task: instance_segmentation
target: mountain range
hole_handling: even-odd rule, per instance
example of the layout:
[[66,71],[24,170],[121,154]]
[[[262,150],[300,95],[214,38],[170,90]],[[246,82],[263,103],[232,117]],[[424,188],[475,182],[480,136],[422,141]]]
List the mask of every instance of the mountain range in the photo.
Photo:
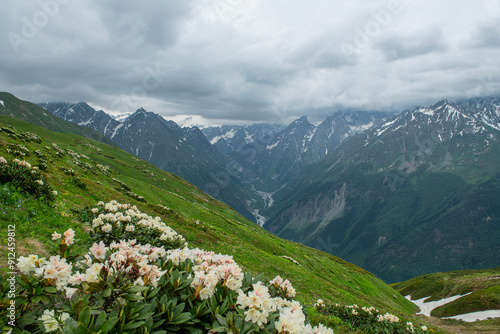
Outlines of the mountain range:
[[494,199],[500,196],[500,161],[498,137],[500,127],[498,98],[476,98],[454,102],[444,100],[428,107],[416,107],[397,114],[378,112],[339,112],[316,124],[311,124],[305,115],[287,126],[264,124],[194,128],[182,128],[158,115],[141,109],[118,120],[83,103],[71,104],[57,103],[40,105],[62,118],[98,130],[120,147],[164,169],[184,177],[209,193],[219,198],[276,235],[332,253],[369,270],[388,282],[402,281],[429,272],[499,266],[500,250],[498,245],[500,216],[498,203]]
[[418,107],[402,112],[384,123],[347,140],[322,160],[303,169],[298,177],[275,193],[273,206],[265,209],[262,214],[268,218],[264,227],[277,235],[321,249],[345,258],[373,272],[386,281],[401,281],[421,274],[435,271],[493,267],[500,265],[500,207],[497,200],[500,196],[500,100],[495,97],[462,101],[455,103],[445,100],[428,107]]
[[129,115],[117,119],[101,110],[96,110],[84,102],[74,103],[56,102],[54,103],[40,103],[39,106],[59,117],[70,122],[93,129],[102,133],[117,146],[157,166],[162,169],[176,174],[195,184],[206,192],[230,205],[248,218],[253,218],[252,213],[248,210],[246,203],[252,200],[251,192],[247,191],[238,180],[226,170],[227,160],[206,138],[198,128],[194,127],[181,128],[175,122],[166,120],[159,115],[141,108]]

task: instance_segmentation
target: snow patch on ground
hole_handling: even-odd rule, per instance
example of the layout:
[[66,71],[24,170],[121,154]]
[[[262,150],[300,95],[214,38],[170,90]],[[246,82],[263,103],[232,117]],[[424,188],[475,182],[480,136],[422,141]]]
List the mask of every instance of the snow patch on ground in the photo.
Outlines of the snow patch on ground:
[[[436,301],[428,302],[423,302],[430,297],[426,297],[416,300],[412,300],[410,295],[404,297],[419,307],[421,311],[416,314],[421,314],[429,316],[432,310],[438,307],[446,304],[466,295],[465,293],[464,295],[458,295]],[[489,310],[485,311],[475,312],[471,313],[458,315],[444,318],[456,319],[461,320],[468,322],[472,322],[478,320],[484,320],[488,318],[500,318],[500,310]]]
[[447,317],[444,319],[453,319],[462,320],[468,322],[473,322],[479,320],[485,320],[489,318],[500,318],[500,310],[488,310],[484,311],[474,312],[471,313],[458,315],[456,316]]
[[0,100],[0,104],[4,107],[5,107],[4,102],[5,101]]
[[412,302],[420,308],[420,312],[417,314],[422,314],[427,316],[431,316],[430,314],[432,310],[455,300],[466,295],[458,295],[436,301],[427,302],[423,302],[431,296],[429,296],[416,300],[411,300],[411,296],[409,295],[404,297]]

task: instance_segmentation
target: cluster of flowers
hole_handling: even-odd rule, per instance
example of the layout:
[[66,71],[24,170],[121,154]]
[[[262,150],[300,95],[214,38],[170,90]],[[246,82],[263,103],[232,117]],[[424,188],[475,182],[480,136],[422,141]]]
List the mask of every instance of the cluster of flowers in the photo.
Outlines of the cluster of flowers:
[[74,169],[73,169],[62,167],[63,172],[68,175],[75,175],[75,173]]
[[337,316],[345,322],[350,323],[352,327],[359,327],[363,328],[372,327],[377,327],[377,324],[381,324],[385,329],[390,328],[390,332],[411,333],[423,333],[428,331],[428,329],[425,325],[418,328],[414,327],[413,322],[403,322],[396,316],[390,313],[380,314],[376,308],[372,307],[359,307],[357,304],[344,306],[338,304],[326,305],[320,298],[314,306],[318,310],[326,314]]
[[60,148],[57,144],[53,143],[51,145],[56,152],[57,155],[60,156],[64,155],[65,153],[64,149]]
[[167,249],[176,248],[180,246],[187,246],[185,239],[178,233],[161,221],[160,217],[152,217],[139,211],[136,206],[132,206],[129,204],[121,204],[114,200],[108,203],[99,202],[96,207],[92,208],[90,212],[94,218],[91,221],[92,231],[91,236],[98,240],[108,240],[109,233],[114,233],[113,239],[118,240],[133,236],[139,243],[145,242],[152,243],[158,239],[158,245]]
[[295,289],[293,287],[289,281],[288,279],[283,280],[279,275],[269,282],[271,286],[272,286],[277,290],[278,294],[279,295],[285,298],[291,298],[295,297],[296,293]]
[[[136,240],[122,241],[118,243],[113,242],[107,247],[102,241],[98,244],[96,243],[89,249],[89,253],[85,255],[85,259],[80,262],[82,268],[86,268],[85,273],[77,272],[72,278],[71,284],[78,284],[82,282],[94,283],[99,281],[103,277],[104,273],[111,275],[127,276],[133,284],[142,286],[149,285],[156,287],[159,279],[165,272],[160,270],[160,268],[155,264],[158,259],[165,256],[166,252],[163,248],[153,247],[149,244],[143,245],[136,244]],[[96,262],[95,259],[101,260],[105,262]]]
[[8,134],[9,135],[16,134],[16,132],[14,128],[15,127],[13,127],[9,125],[8,127],[2,127],[0,128],[0,132],[4,132]]
[[78,141],[78,143],[88,147],[95,151],[99,152],[103,151],[101,149],[95,146],[88,143],[82,142],[83,141]]
[[237,303],[241,308],[245,310],[245,321],[250,321],[259,325],[265,324],[270,313],[276,310],[277,306],[271,296],[267,287],[260,282],[252,285],[253,290],[248,292],[248,294],[243,293],[240,289],[238,293]]
[[18,144],[10,144],[8,149],[6,151],[16,156],[25,156],[30,154],[30,152],[28,148],[26,146]]
[[46,158],[44,153],[40,150],[36,150],[33,152],[38,158],[43,159],[45,159]]
[[20,133],[18,136],[21,140],[29,142],[32,141],[36,141],[34,142],[40,143],[43,141],[41,137],[40,137],[36,134],[29,132],[24,131],[20,131]]
[[291,257],[284,255],[280,256],[285,259],[289,260],[293,263],[297,265],[301,266],[300,263]]
[[65,320],[69,318],[70,316],[69,314],[64,312],[60,314],[55,314],[54,310],[45,310],[40,318],[40,319],[43,323],[45,330],[47,333],[52,332],[58,330],[62,330],[63,328],[62,324],[63,324]]
[[18,268],[22,274],[28,275],[32,272],[39,278],[46,280],[48,285],[55,284],[58,290],[64,289],[68,285],[68,281],[72,273],[73,265],[67,262],[65,258],[61,258],[59,255],[51,256],[48,261],[44,258],[40,258],[36,255],[31,254],[27,257],[22,256],[18,258]]
[[[19,256],[17,266],[21,273],[27,275],[32,273],[48,285],[55,285],[58,290],[65,290],[66,296],[70,298],[79,291],[86,293],[82,283],[95,283],[104,280],[106,276],[113,275],[124,277],[133,284],[142,286],[149,285],[156,287],[159,279],[164,273],[155,263],[160,258],[166,255],[166,251],[162,248],[152,247],[148,245],[137,245],[134,240],[117,242],[113,242],[107,247],[102,241],[98,244],[94,243],[82,260],[76,263],[69,263],[58,255],[52,256],[47,260],[32,254],[26,257]],[[70,229],[62,235],[56,232],[52,235],[54,240],[62,238],[62,242],[69,245],[73,243],[74,231]],[[76,266],[85,271],[73,271]]]
[[76,160],[84,158],[83,159],[91,160],[90,159],[90,158],[85,155],[74,151],[70,149],[68,149],[67,148],[66,153],[72,157]]
[[82,163],[82,162],[78,160],[74,160],[75,164],[81,167],[86,171],[95,174],[95,169],[93,165],[87,162]]
[[96,166],[102,173],[107,174],[110,170],[110,166],[106,165],[98,164],[96,164]]
[[4,183],[11,182],[14,186],[18,187],[24,191],[29,193],[38,197],[43,197],[48,201],[53,201],[57,193],[50,186],[48,183],[44,182],[42,172],[37,166],[32,166],[29,162],[15,158],[10,164],[4,156],[0,156],[0,182]]
[[[237,311],[245,322],[250,323],[260,330],[264,328],[284,334],[304,333],[333,334],[332,330],[321,325],[314,327],[305,324],[306,320],[301,304],[291,299],[296,293],[290,282],[278,276],[267,283],[257,282],[253,284],[245,283],[245,276],[241,268],[234,260],[232,256],[219,254],[199,249],[177,248],[168,250],[158,246],[160,239],[148,238],[154,241],[153,246],[133,240],[112,239],[112,242],[106,243],[102,240],[95,242],[82,257],[70,260],[61,255],[51,256],[48,260],[36,255],[22,256],[18,258],[18,268],[22,274],[32,277],[44,287],[54,286],[59,295],[64,293],[71,301],[96,293],[97,298],[107,298],[106,302],[118,303],[116,307],[123,307],[126,299],[138,290],[127,287],[140,286],[164,289],[159,283],[164,275],[172,275],[172,268],[176,267],[187,276],[185,296],[194,296],[190,301],[199,307],[205,307],[205,301],[224,289],[224,295],[234,302],[231,309]],[[135,232],[146,227],[150,233],[160,228],[163,234],[166,230],[159,220],[142,213],[133,206],[112,201],[108,203],[101,202],[89,211],[93,216],[94,228],[105,233],[103,229],[116,232],[118,221],[121,226]],[[45,332],[65,330],[64,326],[77,323],[61,309],[55,308],[50,310],[45,309],[39,320],[45,327]],[[53,240],[60,240],[60,246],[71,246],[75,241],[75,232],[70,229],[62,233],[54,232],[52,236]],[[115,289],[109,299],[104,292],[100,295],[100,291],[111,281]],[[207,323],[213,323],[216,319],[212,318]],[[164,284],[169,284],[167,279]]]
[[397,323],[401,320],[396,316],[392,314],[388,313],[383,314],[385,315],[378,315],[377,317],[377,321],[380,322]]
[[188,260],[194,264],[192,269],[194,278],[190,286],[195,289],[195,296],[203,300],[209,298],[214,295],[217,282],[231,290],[236,291],[241,287],[244,276],[241,268],[237,265],[232,256],[219,254],[213,252],[197,249],[190,249],[186,247],[182,249],[174,249],[167,251],[167,260],[171,260],[174,266],[178,266]]
[[[241,290],[238,291],[237,305],[244,310],[245,317],[245,321],[254,323],[260,326],[267,323],[269,315],[275,311],[279,311],[279,317],[275,324],[275,328],[278,333],[306,333],[329,334],[333,334],[332,330],[322,325],[313,327],[309,324],[305,324],[306,318],[302,306],[299,302],[282,298],[278,296],[273,298],[270,293],[269,289],[261,281],[251,285],[253,289],[246,294]],[[270,283],[274,281],[276,281],[275,277]]]
[[144,197],[140,195],[134,193],[130,191],[125,191],[125,194],[130,197],[135,199],[136,200],[141,202],[145,202],[146,201]]

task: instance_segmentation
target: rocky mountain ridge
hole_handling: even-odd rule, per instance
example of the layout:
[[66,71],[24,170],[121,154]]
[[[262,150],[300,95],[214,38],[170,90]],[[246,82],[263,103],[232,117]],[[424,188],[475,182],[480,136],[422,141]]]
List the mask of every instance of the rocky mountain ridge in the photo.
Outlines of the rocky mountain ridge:
[[346,141],[322,160],[303,169],[298,177],[273,195],[274,205],[261,211],[268,222],[263,226],[276,234],[338,255],[372,271],[389,281],[396,281],[442,268],[449,270],[498,266],[499,245],[494,240],[499,237],[500,213],[497,206],[490,198],[500,195],[499,99],[478,100],[455,103],[443,100],[430,107],[419,107],[405,111],[384,123]]

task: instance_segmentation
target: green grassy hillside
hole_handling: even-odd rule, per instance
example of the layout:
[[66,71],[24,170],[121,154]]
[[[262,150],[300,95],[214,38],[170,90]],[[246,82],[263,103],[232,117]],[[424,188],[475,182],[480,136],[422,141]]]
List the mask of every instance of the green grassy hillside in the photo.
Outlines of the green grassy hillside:
[[[435,308],[431,313],[432,316],[439,317],[446,317],[480,311],[489,310],[500,309],[500,268],[490,268],[492,269],[474,270],[468,270],[434,273],[416,277],[407,281],[398,283],[391,284],[391,286],[403,295],[411,295],[413,300],[429,297],[426,301],[433,301],[457,295],[466,295],[442,306]],[[500,328],[500,319],[486,321],[490,327]]]
[[[306,305],[310,305],[319,298],[344,305],[357,304],[361,306],[373,306],[382,311],[408,317],[415,312],[415,306],[390,287],[367,271],[332,255],[289,241],[281,239],[244,218],[230,207],[208,196],[195,186],[172,174],[163,171],[115,147],[72,134],[54,132],[7,116],[0,116],[0,155],[10,162],[16,158],[40,167],[46,181],[57,193],[52,206],[16,190],[12,185],[5,184],[0,187],[0,198],[4,212],[0,228],[3,236],[7,235],[9,225],[16,225],[17,256],[32,252],[48,254],[51,233],[71,227],[77,232],[77,238],[88,240],[88,227],[80,223],[79,216],[83,207],[94,205],[99,201],[108,202],[112,200],[135,205],[143,212],[153,216],[158,216],[187,240],[191,248],[197,247],[234,256],[235,261],[246,271],[256,274],[263,273],[267,280],[279,275],[290,280],[297,291],[297,299]],[[3,237],[1,260],[3,266],[7,263],[8,239]]]
[[75,134],[106,143],[112,145],[112,142],[101,133],[90,128],[84,127],[65,121],[49,112],[30,102],[21,100],[9,93],[5,92],[0,92],[0,100],[4,102],[0,107],[0,115],[5,115],[29,122],[29,123],[37,125],[53,131]]

